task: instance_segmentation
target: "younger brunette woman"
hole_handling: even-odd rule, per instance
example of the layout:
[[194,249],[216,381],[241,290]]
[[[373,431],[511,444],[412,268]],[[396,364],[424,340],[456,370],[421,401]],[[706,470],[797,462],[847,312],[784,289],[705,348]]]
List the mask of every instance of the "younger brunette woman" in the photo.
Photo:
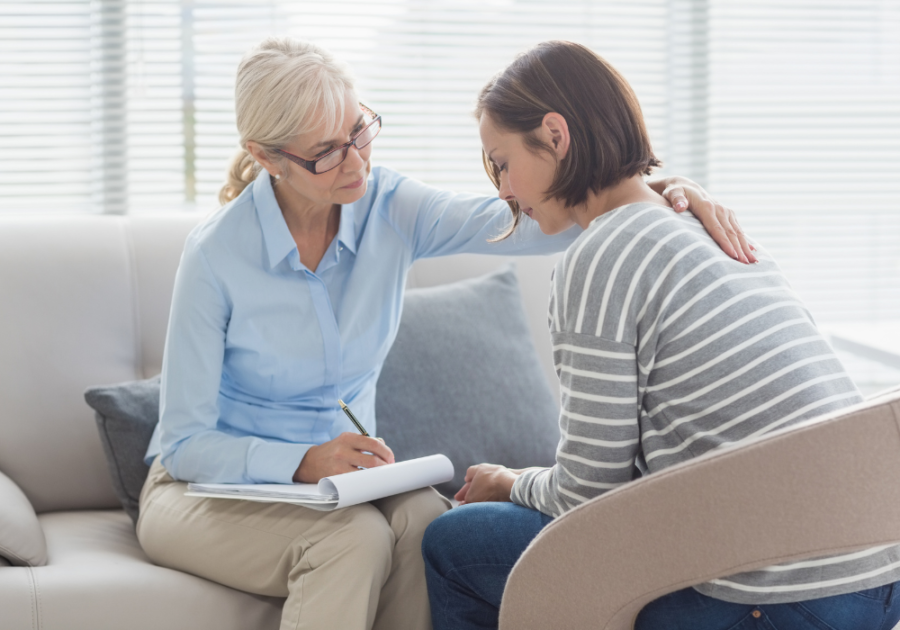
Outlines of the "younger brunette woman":
[[[511,233],[527,214],[547,234],[558,234],[576,224],[584,229],[555,268],[548,316],[561,390],[560,440],[555,467],[514,470],[484,463],[470,468],[457,498],[465,504],[437,518],[426,531],[423,546],[434,629],[495,628],[506,576],[527,545],[552,518],[617,486],[725,445],[741,442],[860,401],[860,395],[772,258],[762,251],[757,265],[747,267],[724,255],[693,216],[671,213],[668,201],[646,185],[643,176],[659,163],[652,151],[636,97],[622,76],[589,49],[568,42],[547,42],[527,52],[483,89],[477,107],[486,168],[513,211]],[[900,618],[900,598],[893,597],[900,575],[900,546],[888,546],[741,573],[676,592],[649,604],[637,618],[636,629],[724,630],[733,628],[866,630],[891,629]]]

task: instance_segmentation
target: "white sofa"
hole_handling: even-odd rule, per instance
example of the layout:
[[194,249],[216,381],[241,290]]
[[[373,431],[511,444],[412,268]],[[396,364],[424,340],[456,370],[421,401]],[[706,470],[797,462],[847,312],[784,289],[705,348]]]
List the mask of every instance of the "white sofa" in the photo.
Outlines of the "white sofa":
[[[50,560],[45,567],[0,566],[0,630],[59,630],[262,629],[278,627],[281,600],[252,596],[190,575],[152,565],[139,547],[131,522],[114,497],[92,410],[83,401],[86,387],[146,378],[159,373],[174,275],[186,235],[201,217],[190,215],[159,216],[0,216],[0,471],[16,483],[36,511]],[[518,271],[530,324],[548,379],[556,392],[545,314],[553,257],[518,259]],[[428,286],[481,274],[501,264],[503,259],[484,256],[464,256],[418,262],[410,274],[410,286]]]

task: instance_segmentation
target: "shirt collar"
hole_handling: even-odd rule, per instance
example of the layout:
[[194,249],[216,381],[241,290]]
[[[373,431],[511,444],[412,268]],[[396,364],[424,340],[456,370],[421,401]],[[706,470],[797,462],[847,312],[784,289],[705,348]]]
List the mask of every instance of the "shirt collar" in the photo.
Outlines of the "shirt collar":
[[253,183],[253,198],[259,219],[268,256],[270,268],[273,268],[288,256],[292,251],[296,250],[296,244],[291,235],[276,199],[272,187],[269,173],[263,168]]
[[[290,232],[274,194],[269,173],[264,168],[253,183],[253,196],[267,251],[270,267],[273,268],[293,252],[297,250],[296,244]],[[357,250],[354,204],[344,204],[341,208],[341,216],[337,238],[340,243],[355,255]],[[299,252],[297,258],[299,263]]]

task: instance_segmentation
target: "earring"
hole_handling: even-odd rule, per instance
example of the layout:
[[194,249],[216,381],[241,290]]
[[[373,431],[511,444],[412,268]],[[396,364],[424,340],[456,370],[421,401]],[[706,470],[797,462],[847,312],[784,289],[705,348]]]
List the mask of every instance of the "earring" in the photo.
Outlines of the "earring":
[[279,180],[280,178],[280,174],[276,174],[275,177],[276,180]]

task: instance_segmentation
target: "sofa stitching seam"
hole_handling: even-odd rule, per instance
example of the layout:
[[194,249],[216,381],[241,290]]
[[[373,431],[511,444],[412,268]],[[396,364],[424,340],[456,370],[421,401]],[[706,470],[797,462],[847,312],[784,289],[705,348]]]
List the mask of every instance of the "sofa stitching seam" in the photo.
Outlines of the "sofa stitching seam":
[[31,614],[32,628],[39,630],[41,624],[40,617],[38,613],[38,597],[36,579],[32,567],[27,567],[29,582],[31,589]]
[[40,630],[43,626],[43,600],[41,596],[40,588],[38,578],[36,574],[34,577],[34,582],[37,600],[38,612],[38,629]]

